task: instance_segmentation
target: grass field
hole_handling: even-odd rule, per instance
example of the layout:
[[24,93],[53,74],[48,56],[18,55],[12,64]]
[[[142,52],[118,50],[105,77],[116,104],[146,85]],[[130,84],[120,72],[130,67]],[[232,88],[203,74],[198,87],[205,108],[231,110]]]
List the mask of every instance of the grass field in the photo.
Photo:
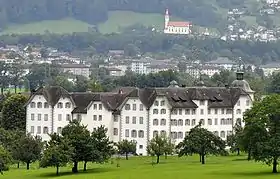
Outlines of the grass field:
[[116,160],[107,164],[101,165],[89,165],[87,172],[80,171],[78,174],[71,174],[71,166],[63,168],[62,167],[60,176],[55,176],[55,168],[37,169],[35,164],[31,166],[31,170],[27,172],[24,168],[20,169],[12,169],[4,174],[0,179],[13,179],[17,178],[22,179],[40,179],[44,178],[77,179],[259,179],[270,179],[279,178],[280,175],[271,174],[271,167],[260,163],[250,162],[247,161],[245,156],[235,157],[237,156],[221,157],[206,157],[206,165],[201,165],[198,160],[199,160],[199,156],[193,156],[189,157],[180,158],[176,157],[170,157],[166,160],[161,156],[161,163],[157,165],[151,165],[152,157],[139,157],[131,158],[127,161],[123,159],[119,161],[120,167],[116,167],[117,163]]

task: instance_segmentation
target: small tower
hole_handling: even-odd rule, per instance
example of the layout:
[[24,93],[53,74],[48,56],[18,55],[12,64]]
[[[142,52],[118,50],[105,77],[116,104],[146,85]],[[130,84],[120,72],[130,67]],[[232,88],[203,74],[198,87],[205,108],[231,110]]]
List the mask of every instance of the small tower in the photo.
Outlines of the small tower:
[[169,11],[170,10],[166,9],[165,16],[165,30],[167,27],[170,19],[169,15]]

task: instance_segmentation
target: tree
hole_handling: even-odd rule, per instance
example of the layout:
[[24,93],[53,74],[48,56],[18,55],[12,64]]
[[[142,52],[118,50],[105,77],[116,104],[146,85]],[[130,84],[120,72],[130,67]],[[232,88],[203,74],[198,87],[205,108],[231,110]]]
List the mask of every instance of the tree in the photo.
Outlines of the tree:
[[41,167],[45,167],[52,166],[56,167],[56,175],[59,175],[59,168],[66,165],[70,160],[71,159],[71,155],[73,151],[67,139],[57,134],[53,134],[49,136],[51,137],[50,141],[47,144],[46,148],[44,151],[43,156],[41,160],[40,165]]
[[118,153],[123,155],[124,153],[126,157],[126,160],[128,160],[128,155],[129,153],[136,154],[136,142],[134,141],[123,140],[123,141],[118,142],[116,146],[118,147]]
[[240,156],[240,151],[242,147],[242,135],[243,129],[241,125],[240,124],[236,124],[234,128],[234,131],[232,135],[227,136],[227,141],[226,141],[228,146],[230,147],[231,152],[235,152],[236,151],[238,156],[239,154]]
[[3,174],[3,171],[6,171],[10,168],[8,167],[11,162],[12,157],[11,156],[9,152],[2,146],[0,144],[0,174],[4,175]]
[[14,92],[17,93],[17,88],[19,85],[20,79],[22,76],[24,72],[23,69],[22,64],[19,62],[11,64],[10,71],[9,69],[10,81],[13,86],[14,84]]
[[7,98],[3,104],[2,113],[2,125],[4,129],[9,130],[17,130],[25,131],[26,125],[26,108],[24,107],[25,103],[26,105],[27,99],[24,95],[19,94],[15,94]]
[[166,150],[166,147],[168,142],[165,136],[156,135],[149,143],[147,147],[147,151],[148,153],[149,154],[153,156],[157,156],[157,165],[160,161],[160,156],[164,154]]
[[175,144],[174,143],[171,139],[172,138],[166,138],[167,143],[166,144],[164,151],[165,157],[167,160],[167,155],[169,155],[173,154],[175,148]]
[[194,153],[196,153],[200,155],[201,163],[205,165],[205,156],[209,154],[217,155],[219,154],[223,155],[226,154],[225,146],[226,146],[225,142],[219,137],[215,135],[211,132],[206,129],[201,127],[201,121],[198,125],[190,130],[189,135],[184,138],[183,142],[179,143],[177,147],[179,150],[179,157],[183,156],[184,155],[190,155]]
[[4,92],[5,87],[7,87],[9,83],[9,77],[8,72],[10,68],[10,65],[2,61],[1,63],[0,61],[0,72],[1,70],[0,77],[0,83],[1,93],[3,96]]
[[41,158],[41,154],[43,147],[43,145],[40,138],[38,136],[34,137],[29,134],[25,135],[27,136],[22,136],[20,140],[19,141],[19,147],[18,147],[16,152],[17,152],[19,156],[19,160],[25,163],[26,163],[27,169],[28,170],[29,170],[30,164],[40,159]]
[[81,125],[79,120],[72,120],[68,125],[63,128],[62,132],[62,136],[68,139],[70,144],[73,148],[74,151],[71,156],[71,159],[74,164],[73,168],[72,169],[73,173],[77,173],[78,171],[78,162],[83,161],[85,161],[85,168],[84,168],[86,171],[86,163],[92,159],[92,150],[93,148],[90,142],[91,136],[90,138],[90,133],[87,129],[86,126]]
[[113,142],[109,140],[109,138],[107,135],[107,133],[108,129],[103,126],[101,126],[92,132],[91,136],[91,140],[92,144],[94,147],[92,159],[92,162],[101,163],[108,161],[115,152],[114,148],[113,147]]
[[270,166],[272,163],[273,168],[272,172],[277,174],[277,167],[280,156],[280,115],[279,111],[280,105],[280,95],[276,94],[274,95],[270,95],[265,98],[260,102],[256,102],[250,110],[246,112],[244,118],[245,122],[244,135],[244,140],[246,140],[248,144],[251,154],[255,161],[260,161],[264,162]]

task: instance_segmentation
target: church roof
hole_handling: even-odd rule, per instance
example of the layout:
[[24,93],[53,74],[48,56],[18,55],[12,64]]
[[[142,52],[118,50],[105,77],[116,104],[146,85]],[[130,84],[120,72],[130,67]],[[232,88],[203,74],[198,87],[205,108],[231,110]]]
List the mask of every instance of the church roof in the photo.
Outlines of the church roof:
[[180,27],[189,27],[190,26],[190,22],[186,22],[176,21],[171,21],[169,22],[168,22],[167,26]]

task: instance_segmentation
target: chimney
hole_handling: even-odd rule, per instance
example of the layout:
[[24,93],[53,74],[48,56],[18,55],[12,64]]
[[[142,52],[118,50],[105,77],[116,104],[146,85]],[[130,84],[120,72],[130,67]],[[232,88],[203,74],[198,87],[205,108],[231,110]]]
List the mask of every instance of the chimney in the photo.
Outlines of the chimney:
[[236,72],[236,79],[239,80],[243,80],[244,78],[243,77],[244,73],[242,72]]

